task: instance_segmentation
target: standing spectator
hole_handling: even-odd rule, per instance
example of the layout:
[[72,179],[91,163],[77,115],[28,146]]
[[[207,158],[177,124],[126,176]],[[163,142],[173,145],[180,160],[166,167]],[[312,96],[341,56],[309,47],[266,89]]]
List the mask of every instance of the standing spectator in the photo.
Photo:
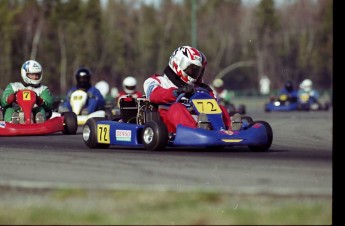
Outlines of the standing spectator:
[[260,90],[260,95],[269,95],[270,93],[270,79],[265,75],[263,76],[262,76],[259,82]]

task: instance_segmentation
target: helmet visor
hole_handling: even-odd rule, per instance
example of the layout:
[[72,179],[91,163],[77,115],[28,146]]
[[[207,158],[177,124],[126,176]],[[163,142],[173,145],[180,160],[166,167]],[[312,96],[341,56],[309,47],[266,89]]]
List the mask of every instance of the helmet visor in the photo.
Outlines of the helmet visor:
[[39,80],[41,78],[41,74],[43,73],[27,73],[26,76],[30,79],[35,80]]
[[188,66],[184,71],[187,75],[195,79],[198,79],[201,74],[202,70],[202,67],[192,64]]
[[86,87],[90,86],[90,77],[88,76],[82,76],[84,77],[79,77],[78,80],[78,86],[83,88]]
[[135,90],[136,86],[125,86],[126,89],[131,90]]

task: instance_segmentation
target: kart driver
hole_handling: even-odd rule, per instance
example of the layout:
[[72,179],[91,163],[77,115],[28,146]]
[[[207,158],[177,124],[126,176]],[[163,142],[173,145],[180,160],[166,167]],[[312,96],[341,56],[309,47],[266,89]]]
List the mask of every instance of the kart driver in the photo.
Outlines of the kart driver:
[[[198,127],[198,123],[196,121],[187,109],[182,103],[175,102],[180,93],[184,93],[187,98],[191,96],[195,92],[197,87],[201,87],[208,90],[211,96],[215,97],[211,88],[202,82],[203,74],[205,70],[207,62],[204,54],[195,48],[188,46],[181,46],[176,49],[169,58],[169,62],[165,69],[163,75],[155,74],[144,81],[144,90],[147,98],[149,98],[150,102],[155,103],[159,105],[159,113],[169,132],[176,132],[176,127],[180,124],[194,128]],[[224,106],[220,105],[222,112],[223,120],[226,127],[225,130],[232,129],[230,121],[230,117]],[[200,113],[198,121],[206,121],[205,117],[201,120],[200,116],[207,116]]]
[[278,95],[285,95],[289,98],[287,100],[291,102],[297,102],[298,96],[298,92],[295,88],[294,90],[293,82],[289,80],[284,83],[284,87],[280,90]]
[[98,110],[103,110],[105,107],[105,100],[103,96],[99,90],[94,86],[91,85],[91,75],[92,75],[91,71],[87,68],[82,67],[77,70],[75,74],[77,85],[73,87],[69,90],[65,99],[59,111],[62,112],[68,111],[72,111],[72,108],[70,102],[70,98],[73,92],[77,90],[82,90],[88,93],[88,99],[86,105],[81,114],[83,115],[87,115],[94,112]]
[[229,90],[224,87],[224,81],[220,78],[216,78],[212,83],[212,88],[214,88],[214,92],[217,97],[218,97],[220,101],[223,105],[227,105],[231,103],[231,99],[234,95],[234,93],[229,91]]
[[134,98],[139,98],[143,97],[143,94],[138,90],[137,89],[137,81],[134,77],[130,76],[127,76],[123,81],[122,85],[123,89],[124,90],[120,91],[118,96],[116,99],[116,103],[118,107],[119,105],[119,101],[120,99],[128,96],[128,95]]
[[313,84],[311,80],[309,79],[304,79],[300,84],[299,88],[298,93],[299,96],[303,94],[307,94],[312,97],[317,101],[318,101],[320,95],[318,91],[315,89],[313,89]]
[[21,70],[21,82],[14,82],[7,85],[3,93],[1,100],[1,104],[4,110],[4,120],[7,122],[11,122],[17,124],[19,123],[19,116],[20,108],[16,102],[16,92],[20,90],[27,89],[32,90],[36,93],[37,97],[36,102],[33,109],[34,121],[37,123],[41,123],[45,122],[46,118],[46,113],[51,112],[54,100],[53,96],[47,86],[40,84],[43,77],[43,72],[41,64],[34,60],[28,60],[22,65]]

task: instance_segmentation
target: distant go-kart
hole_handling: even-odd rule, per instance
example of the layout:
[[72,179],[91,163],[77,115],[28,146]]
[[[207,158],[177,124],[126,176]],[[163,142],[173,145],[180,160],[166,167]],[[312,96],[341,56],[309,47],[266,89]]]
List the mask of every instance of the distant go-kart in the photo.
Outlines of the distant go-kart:
[[157,110],[157,106],[151,103],[145,98],[123,98],[120,102],[120,108],[121,114],[118,119],[108,120],[104,118],[89,118],[83,128],[83,139],[86,145],[90,148],[107,148],[111,145],[135,147],[153,151],[163,150],[167,147],[196,147],[205,148],[209,150],[220,150],[225,147],[242,146],[246,146],[253,151],[268,151],[272,143],[273,137],[273,132],[271,126],[266,121],[254,121],[250,116],[242,116],[241,126],[239,130],[234,131],[224,130],[225,126],[222,119],[222,112],[216,100],[204,89],[198,88],[196,93],[192,95],[189,99],[185,99],[181,96],[176,99],[190,109],[192,115],[196,116],[203,112],[207,117],[207,121],[202,121],[200,128],[192,128],[181,125],[177,126],[176,133],[169,133],[166,126],[161,119]]
[[307,93],[304,93],[300,94],[292,100],[289,98],[287,94],[280,94],[277,98],[273,97],[270,98],[270,102],[265,104],[264,107],[264,111],[266,112],[277,111],[327,111],[329,108],[329,103],[321,104],[316,98],[312,96]]
[[[39,135],[52,134],[57,132],[61,132],[64,134],[76,134],[77,128],[77,116],[72,112],[66,112],[60,115],[62,116],[51,117],[53,113],[48,112],[46,116],[47,120],[42,123],[36,123],[32,111],[34,106],[36,102],[37,95],[33,90],[19,90],[16,94],[16,99],[15,101],[20,109],[19,118],[12,118],[11,122],[0,121],[0,136],[10,136],[33,135]],[[19,123],[13,123],[15,119]]]
[[82,90],[75,90],[71,95],[70,99],[70,103],[72,108],[72,112],[74,112],[77,116],[77,120],[78,126],[83,125],[84,125],[86,121],[90,118],[97,117],[104,117],[110,119],[112,118],[112,113],[110,109],[103,110],[99,110],[92,112],[86,112],[86,104],[88,100],[88,93]]
[[304,93],[299,94],[298,99],[298,110],[307,111],[328,111],[330,106],[329,102],[327,102],[323,104],[317,99],[312,95],[310,95],[310,94],[306,92]]
[[291,101],[288,96],[287,94],[281,94],[277,97],[273,97],[275,96],[270,97],[270,102],[266,103],[264,106],[264,108],[265,112],[278,111],[293,111],[298,110],[298,105],[297,97],[295,100]]
[[247,113],[246,110],[246,106],[243,104],[239,104],[236,108],[236,105],[230,102],[226,102],[221,99],[219,101],[220,105],[221,104],[226,108],[228,113],[229,113],[230,116],[232,116],[236,113],[238,113],[242,115],[245,115]]

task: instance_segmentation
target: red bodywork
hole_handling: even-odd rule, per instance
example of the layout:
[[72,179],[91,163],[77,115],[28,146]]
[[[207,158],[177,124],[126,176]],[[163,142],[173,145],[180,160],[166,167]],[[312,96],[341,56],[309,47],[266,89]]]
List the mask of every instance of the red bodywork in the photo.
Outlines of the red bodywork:
[[31,114],[33,107],[36,102],[36,93],[31,90],[21,90],[16,93],[16,101],[24,113],[24,124],[15,124],[8,122],[0,121],[0,136],[8,136],[31,135],[40,135],[49,134],[62,131],[64,130],[64,116],[56,117],[49,119],[43,123],[34,123],[32,119],[32,114]]

